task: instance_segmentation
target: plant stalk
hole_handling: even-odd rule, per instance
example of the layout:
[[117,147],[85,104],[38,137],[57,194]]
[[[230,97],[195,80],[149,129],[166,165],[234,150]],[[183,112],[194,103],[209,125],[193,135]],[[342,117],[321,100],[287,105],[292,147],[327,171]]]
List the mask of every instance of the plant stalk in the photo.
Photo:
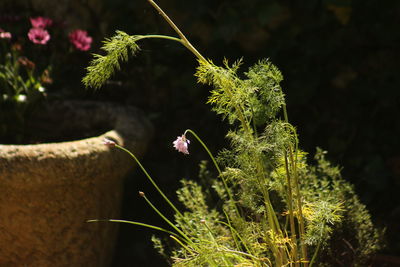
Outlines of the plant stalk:
[[186,131],[185,129],[184,135],[186,135],[186,133],[190,133],[191,134],[196,138],[206,151],[213,162],[219,174],[219,177],[221,177],[222,182],[230,200],[232,203],[233,204],[238,216],[240,216],[240,214],[239,210],[236,205],[231,191],[227,184],[226,180],[225,179],[222,175],[222,172],[216,161],[215,157],[213,156],[211,152],[205,144],[201,139],[193,130],[189,129],[187,129]]
[[134,154],[127,149],[117,144],[114,146],[122,150],[127,153],[134,159],[141,169],[145,175],[152,184],[164,199],[171,207],[174,211],[182,217],[183,217],[183,215],[168,198],[158,186],[146,170],[141,163]]
[[169,17],[153,0],[148,0],[148,1],[158,12],[167,22],[173,29],[178,35],[182,41],[182,44],[192,52],[199,60],[206,61],[206,60],[195,48],[188,40],[185,36],[180,30]]

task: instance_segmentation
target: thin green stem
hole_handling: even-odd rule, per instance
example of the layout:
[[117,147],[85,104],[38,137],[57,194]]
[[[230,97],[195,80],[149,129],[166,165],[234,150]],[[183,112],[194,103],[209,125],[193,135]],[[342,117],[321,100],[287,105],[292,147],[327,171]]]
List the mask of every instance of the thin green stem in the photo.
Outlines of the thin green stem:
[[211,152],[202,140],[194,131],[190,129],[186,129],[184,133],[184,137],[188,133],[192,134],[203,147],[205,149],[213,163],[219,174],[221,177],[222,173],[221,170],[217,163],[215,158],[212,154]]
[[227,93],[229,98],[231,99],[238,116],[238,117],[241,122],[243,128],[247,134],[252,135],[252,132],[248,122],[245,116],[243,110],[245,109],[239,104],[234,103],[233,94],[228,86],[225,91],[225,92]]
[[181,239],[180,241],[177,236],[173,235],[171,235],[169,236],[185,249],[192,255],[194,255],[196,254],[192,251],[194,250],[190,248],[183,243]]
[[151,39],[149,38],[158,39],[165,39],[175,41],[180,43],[183,44],[183,40],[180,39],[172,36],[164,35],[135,35],[136,39],[134,40],[138,41],[144,39]]
[[124,223],[136,225],[145,227],[160,231],[167,233],[176,237],[176,238],[180,238],[178,237],[177,237],[176,233],[170,231],[160,227],[152,225],[134,221],[123,220],[113,219],[104,219],[106,220],[98,219],[95,219],[91,220],[87,220],[86,222],[90,223],[97,222],[111,222]]
[[[316,259],[320,249],[322,241],[322,238],[318,243],[318,244],[311,260],[309,264],[309,267],[312,267]],[[322,230],[321,231],[322,233]]]
[[[282,233],[281,229],[271,202],[268,191],[264,185],[263,180],[266,176],[264,167],[260,155],[256,155],[257,171],[259,175],[257,177],[257,182],[261,191],[263,195],[264,200],[266,209],[265,213],[266,213],[265,217],[267,217],[269,227],[270,227],[274,234],[281,235]],[[275,258],[277,266],[282,266],[283,262],[281,249],[275,246],[275,244],[272,240],[270,243],[271,249]],[[267,228],[264,222],[263,225],[264,231],[268,231],[268,226]]]
[[[242,238],[240,234],[232,225],[228,215],[227,215],[225,210],[223,210],[228,222],[218,221],[216,222],[225,225],[230,229],[232,236],[236,245],[237,249],[241,249],[241,246],[243,246],[244,250],[249,252],[255,254],[251,247],[249,248],[246,243],[246,240]],[[242,243],[240,245],[237,239],[238,237],[240,239],[238,240]]]
[[[262,192],[266,205],[268,212],[267,214],[270,225],[274,231],[278,233],[279,226],[277,223],[276,225],[277,219],[271,203],[268,192],[264,186],[263,181],[265,177],[265,172],[261,158],[258,154],[256,157],[257,169],[259,174],[258,179],[258,183]],[[253,132],[244,114],[242,106],[237,104],[233,104],[235,110],[242,125],[242,127],[245,133],[246,134],[253,139],[254,139]],[[233,94],[228,86],[225,91],[230,99],[231,98],[233,103]],[[255,129],[254,133],[256,133]]]
[[297,136],[296,139],[296,148],[295,152],[296,154],[295,158],[294,158],[292,150],[290,148],[290,160],[292,161],[293,167],[293,176],[295,185],[295,189],[297,200],[299,221],[300,243],[303,258],[306,262],[305,261],[304,266],[307,267],[308,266],[307,259],[307,248],[303,241],[305,234],[305,230],[303,214],[302,209],[302,202],[299,184],[297,170],[297,146],[298,142],[297,141]]
[[[266,215],[268,222],[269,226],[273,232],[277,235],[282,235],[282,231],[278,220],[275,213],[273,206],[270,199],[269,192],[264,183],[264,179],[266,179],[266,172],[261,155],[262,154],[255,154],[256,161],[256,165],[258,174],[257,177],[257,181],[260,189],[263,195],[264,200],[266,209]],[[271,248],[278,265],[282,265],[283,260],[282,259],[283,254],[280,248],[276,247],[272,241],[271,243]],[[249,133],[252,139],[255,136]],[[267,229],[264,230],[267,231]]]
[[252,114],[251,124],[252,124],[254,135],[257,140],[258,136],[257,127],[255,122],[254,117],[255,112],[253,106],[250,106]]
[[224,186],[224,187],[232,204],[233,204],[238,216],[240,215],[240,213],[237,207],[233,198],[232,192],[228,186],[226,181],[222,174],[222,172],[216,161],[215,157],[213,156],[211,152],[208,148],[207,146],[202,140],[193,130],[189,129],[187,129],[186,131],[185,129],[184,135],[186,135],[186,133],[190,133],[191,134],[196,138],[206,151],[211,159],[219,174],[219,178],[220,176]]
[[[266,177],[266,173],[261,155],[256,153],[255,158],[258,175],[257,176],[257,180],[264,199],[267,213],[267,217],[268,223],[274,233],[278,235],[282,235],[281,229],[270,199],[268,189],[264,186],[264,182],[263,182]],[[245,118],[243,111],[242,112],[243,107],[235,105],[235,109],[242,124],[242,128],[245,130],[245,134],[248,134],[254,142],[255,138],[247,120]],[[272,246],[272,248],[276,260],[279,265],[282,261],[282,254],[280,249],[276,247]],[[231,90],[229,90],[227,90],[228,96],[233,99]]]
[[187,223],[192,230],[193,228],[193,226],[187,220],[187,219],[176,207],[163,192],[158,186],[146,170],[141,163],[134,154],[125,148],[116,144],[114,146],[122,150],[127,153],[134,159],[141,169],[145,175],[152,184],[156,189],[159,193],[174,211]]
[[287,157],[287,153],[286,150],[284,154],[285,160],[285,168],[287,180],[288,199],[289,213],[289,218],[291,233],[291,237],[293,245],[293,253],[292,253],[294,258],[293,261],[294,261],[296,266],[298,266],[297,259],[297,248],[295,224],[294,220],[293,203],[293,195],[291,181],[291,177],[289,169],[289,165]]
[[187,243],[193,244],[192,240],[180,229],[173,223],[164,215],[157,209],[147,197],[143,194],[141,194],[141,195],[154,211],[165,221],[174,229],[184,238],[185,238]]
[[321,242],[319,242],[317,246],[316,250],[309,264],[309,267],[312,267],[314,263],[314,262],[316,259],[317,255],[319,252],[321,244]]
[[[245,256],[251,258],[255,260],[260,261],[260,258],[259,258],[248,253],[247,253],[240,251],[233,250],[225,248],[220,251],[223,251],[239,255]],[[267,259],[270,264],[271,264],[268,258]]]
[[[210,236],[212,240],[212,241],[217,248],[217,252],[219,250],[219,246],[218,243],[215,238],[214,233],[213,235],[212,231],[209,226],[208,226],[206,221],[203,222],[208,231]],[[225,264],[225,266],[230,266],[229,261],[226,257],[225,253],[222,253],[223,260]]]
[[181,31],[174,23],[164,11],[152,0],[148,0],[148,1],[158,12],[167,22],[179,36],[182,41],[182,44],[194,54],[199,60],[206,61],[206,60],[195,48],[188,40],[185,36]]
[[152,184],[164,199],[172,208],[174,211],[182,217],[183,217],[183,215],[168,198],[158,186],[152,178],[135,155],[127,149],[117,144],[114,146],[122,150],[127,153],[134,159],[145,175]]
[[287,123],[289,123],[287,110],[286,105],[284,102],[282,109],[283,108],[284,117],[284,121]]
[[[298,140],[297,135],[295,129],[291,127],[293,132],[295,136],[295,156],[293,156],[293,152],[292,147],[289,147],[289,155],[291,163],[292,164],[290,164],[293,170],[293,179],[294,181],[296,194],[298,210],[299,229],[300,241],[300,245],[302,253],[303,259],[305,261],[304,266],[306,267],[308,266],[307,257],[308,259],[307,252],[307,248],[303,241],[305,233],[305,229],[303,216],[302,209],[302,203],[300,191],[298,178],[297,171],[297,158],[298,144]],[[285,122],[290,125],[288,119],[286,104],[283,104],[283,108],[284,118]],[[285,161],[287,161],[286,158],[286,151],[285,154]]]

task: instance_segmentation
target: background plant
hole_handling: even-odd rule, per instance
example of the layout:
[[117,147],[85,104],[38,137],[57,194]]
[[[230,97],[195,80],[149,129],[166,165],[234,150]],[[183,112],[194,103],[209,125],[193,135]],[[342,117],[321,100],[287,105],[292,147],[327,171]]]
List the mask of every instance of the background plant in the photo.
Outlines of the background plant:
[[[308,265],[307,244],[312,250],[310,265],[315,263],[319,250],[327,244],[335,225],[341,222],[347,207],[341,206],[351,194],[360,209],[365,213],[365,208],[360,206],[351,188],[342,196],[330,188],[324,188],[332,196],[324,201],[316,200],[315,196],[320,188],[316,180],[305,179],[299,182],[300,172],[311,176],[312,170],[306,163],[304,154],[298,148],[297,134],[294,127],[289,124],[283,95],[280,86],[282,76],[277,68],[268,61],[261,61],[249,69],[244,80],[237,73],[241,61],[229,66],[226,61],[223,67],[219,67],[208,61],[192,46],[166,15],[159,11],[178,34],[180,38],[156,35],[140,35],[130,36],[122,32],[107,41],[104,47],[108,54],[104,56],[97,56],[89,68],[89,75],[85,77],[84,82],[99,87],[119,66],[119,60],[127,60],[129,53],[134,54],[140,49],[135,42],[147,38],[162,38],[180,42],[199,58],[200,66],[196,74],[200,82],[215,86],[208,101],[214,105],[214,109],[236,127],[228,135],[232,143],[232,149],[223,151],[219,158],[225,167],[224,171],[219,175],[223,182],[223,186],[214,185],[225,204],[220,211],[220,215],[209,212],[200,189],[195,184],[184,182],[184,188],[178,193],[188,209],[187,217],[178,211],[176,217],[178,228],[174,227],[181,236],[173,237],[182,247],[174,252],[175,263],[195,266],[206,264],[218,266],[239,264],[272,265]],[[370,253],[378,248],[378,233],[372,228],[367,215],[360,222],[368,227],[373,233],[373,242],[369,244],[358,243],[361,247],[365,246],[369,249],[360,249],[365,253],[356,253],[354,264],[359,264]],[[225,218],[225,222],[210,226],[207,219],[201,219],[207,236],[197,237],[201,230],[190,224],[199,214],[206,218]],[[328,184],[333,183],[341,178],[332,176],[327,179]],[[195,196],[196,202],[190,203],[190,195]],[[283,120],[278,117],[278,112],[283,112]],[[359,233],[359,227],[354,227],[353,231]],[[194,203],[205,203],[195,208]],[[158,8],[153,1],[149,1],[154,6]],[[303,197],[302,189],[306,192]],[[349,220],[358,220],[354,217]]]
[[[27,19],[29,23],[29,28],[25,26],[27,22],[18,16],[13,23],[3,23],[8,27],[7,31],[0,29],[1,52],[0,59],[0,93],[1,97],[0,102],[1,113],[0,122],[0,140],[4,143],[20,143],[24,141],[33,141],[26,138],[27,133],[26,129],[29,117],[38,107],[47,95],[46,87],[53,83],[52,75],[54,69],[57,74],[57,68],[61,65],[66,64],[66,51],[76,49],[74,50],[87,51],[90,47],[92,39],[84,30],[73,30],[69,32],[68,36],[63,36],[64,34],[52,19],[38,16]],[[57,40],[57,38],[66,38],[63,41]]]

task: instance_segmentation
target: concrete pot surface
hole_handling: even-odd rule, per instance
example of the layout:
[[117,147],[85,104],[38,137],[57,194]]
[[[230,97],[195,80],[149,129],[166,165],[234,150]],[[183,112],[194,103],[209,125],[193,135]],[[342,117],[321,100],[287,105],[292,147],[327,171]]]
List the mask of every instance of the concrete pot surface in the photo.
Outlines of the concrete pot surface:
[[56,135],[74,139],[81,134],[88,136],[79,140],[28,145],[0,145],[0,266],[75,266],[92,266],[97,267],[108,266],[111,261],[119,224],[109,223],[86,223],[90,219],[100,219],[119,218],[120,207],[123,190],[122,186],[124,178],[134,165],[134,161],[123,151],[103,145],[103,138],[109,138],[129,149],[137,156],[143,155],[152,132],[151,125],[138,110],[132,107],[123,107],[112,104],[89,102],[60,102],[49,106],[45,111],[40,114],[31,127],[43,137],[49,140],[60,138]]

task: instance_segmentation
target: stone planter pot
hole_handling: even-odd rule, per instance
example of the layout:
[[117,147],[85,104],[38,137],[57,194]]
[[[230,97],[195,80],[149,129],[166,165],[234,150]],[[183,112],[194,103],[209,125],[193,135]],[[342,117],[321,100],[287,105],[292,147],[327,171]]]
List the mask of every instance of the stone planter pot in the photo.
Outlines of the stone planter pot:
[[[152,129],[150,124],[136,108],[89,102],[54,103],[38,116],[30,126],[30,132],[34,130],[45,140],[55,141],[59,138],[67,138],[68,141],[28,145],[0,145],[0,266],[53,266],[74,266],[97,267],[110,265],[119,224],[86,223],[88,219],[119,218],[121,199],[123,192],[122,186],[124,178],[134,165],[134,161],[123,151],[106,147],[102,142],[105,137],[113,140],[129,149],[139,156],[144,152],[151,135]],[[82,133],[86,138],[76,140]]]

